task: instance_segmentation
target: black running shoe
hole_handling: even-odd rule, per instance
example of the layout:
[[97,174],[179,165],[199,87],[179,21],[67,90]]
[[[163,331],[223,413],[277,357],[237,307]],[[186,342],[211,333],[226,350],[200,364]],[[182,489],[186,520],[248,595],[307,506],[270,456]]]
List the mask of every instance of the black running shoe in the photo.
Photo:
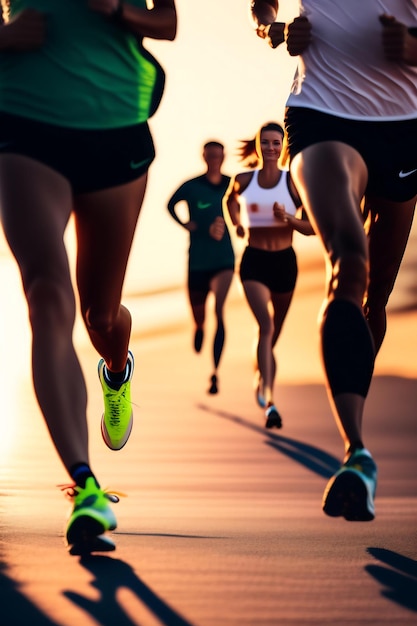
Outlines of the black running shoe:
[[280,429],[282,426],[282,420],[280,415],[274,405],[270,405],[265,412],[266,420],[265,426],[267,429],[276,428]]
[[218,381],[217,377],[214,373],[211,378],[211,385],[207,392],[212,395],[219,393],[218,392],[218,384],[217,386]]

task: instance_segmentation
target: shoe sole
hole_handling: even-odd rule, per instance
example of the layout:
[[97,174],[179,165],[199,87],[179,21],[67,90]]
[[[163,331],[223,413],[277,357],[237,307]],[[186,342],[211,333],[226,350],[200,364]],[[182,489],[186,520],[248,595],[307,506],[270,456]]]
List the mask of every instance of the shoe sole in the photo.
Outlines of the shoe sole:
[[117,525],[116,519],[113,517],[112,521],[109,520],[102,517],[100,519],[99,511],[85,508],[77,514],[78,513],[72,514],[72,520],[68,525],[66,536],[68,544],[73,544],[82,541],[85,536],[100,536],[108,530],[114,530]]
[[127,429],[124,438],[120,444],[116,445],[112,442],[107,431],[104,419],[104,413],[101,420],[101,431],[102,437],[104,441],[108,448],[114,451],[118,451],[122,449],[126,444],[131,434],[133,426],[133,415],[132,415]]
[[280,416],[277,411],[271,411],[267,417],[266,421],[265,426],[268,429],[274,428],[274,427],[279,429],[282,428],[282,420]]
[[79,542],[69,546],[68,551],[70,555],[77,556],[85,556],[90,554],[94,552],[109,552],[113,551],[117,548],[114,543],[110,538],[103,536],[86,536]]
[[348,521],[372,521],[375,516],[373,509],[371,498],[366,485],[358,473],[354,470],[345,469],[343,472],[331,479],[326,488],[323,500],[323,511],[328,515],[332,517],[343,517]]

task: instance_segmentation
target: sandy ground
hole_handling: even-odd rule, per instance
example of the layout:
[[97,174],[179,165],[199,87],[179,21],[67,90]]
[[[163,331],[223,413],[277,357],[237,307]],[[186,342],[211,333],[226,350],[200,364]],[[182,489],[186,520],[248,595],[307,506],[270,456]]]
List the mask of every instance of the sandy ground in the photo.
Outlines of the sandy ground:
[[417,505],[416,402],[417,398],[416,311],[390,314],[388,335],[378,361],[365,416],[365,439],[379,465],[380,476],[376,504],[378,517],[371,523],[353,523],[328,518],[320,511],[323,487],[340,462],[342,447],[327,401],[318,354],[316,320],[321,300],[322,268],[318,267],[314,279],[300,279],[293,305],[277,349],[280,366],[276,400],[285,422],[282,431],[265,431],[262,412],[255,403],[252,385],[253,320],[235,284],[227,309],[227,343],[220,371],[220,394],[210,397],[206,392],[211,371],[210,350],[212,326],[209,322],[202,354],[192,353],[192,329],[187,319],[153,333],[135,332],[132,345],[137,360],[132,396],[135,404],[135,427],[125,450],[111,453],[101,441],[99,426],[102,404],[96,372],[97,356],[84,343],[79,351],[88,381],[91,458],[102,484],[128,494],[115,507],[119,525],[114,535],[117,552],[84,560],[68,555],[63,544],[63,530],[68,504],[55,486],[68,480],[53,449],[37,408],[28,374],[26,349],[21,346],[16,368],[9,373],[10,397],[3,409],[0,472],[0,593],[2,626],[159,626],[372,625],[415,625],[417,621]]

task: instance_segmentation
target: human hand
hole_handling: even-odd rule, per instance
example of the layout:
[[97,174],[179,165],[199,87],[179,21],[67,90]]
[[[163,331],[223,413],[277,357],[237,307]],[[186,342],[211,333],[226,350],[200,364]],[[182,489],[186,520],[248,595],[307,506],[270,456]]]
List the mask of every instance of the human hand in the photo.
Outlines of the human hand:
[[383,28],[382,33],[382,42],[385,58],[390,61],[399,62],[404,62],[410,65],[417,65],[417,38],[411,35],[407,27],[402,23],[396,20],[394,16],[383,14],[378,17]]
[[284,224],[288,224],[288,218],[287,214],[285,210],[285,206],[282,204],[275,202],[273,206],[273,213],[275,218]]
[[88,0],[88,6],[91,10],[102,14],[109,17],[113,15],[116,11],[119,5],[119,0]]
[[225,230],[225,222],[223,217],[219,216],[215,218],[215,219],[212,223],[209,228],[209,235],[217,241],[220,241],[222,238],[224,234]]
[[286,24],[282,22],[274,22],[269,25],[265,31],[265,36],[264,38],[268,39],[268,42],[271,48],[275,49],[282,43],[285,41],[285,32]]
[[191,220],[190,221],[182,225],[190,232],[194,232],[193,231],[197,230],[197,223]]
[[44,14],[34,9],[29,8],[21,11],[8,22],[1,26],[0,33],[0,48],[5,50],[22,51],[34,50],[39,48],[44,44],[46,33],[46,22]]
[[303,16],[300,16],[295,18],[293,22],[289,24],[286,40],[288,53],[289,52],[290,56],[297,56],[303,53],[309,45],[311,41],[311,25],[307,18]]

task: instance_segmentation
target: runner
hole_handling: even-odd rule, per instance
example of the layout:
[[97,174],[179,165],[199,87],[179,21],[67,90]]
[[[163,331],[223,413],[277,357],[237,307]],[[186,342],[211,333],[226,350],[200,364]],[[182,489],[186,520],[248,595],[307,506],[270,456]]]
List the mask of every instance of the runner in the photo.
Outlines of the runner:
[[57,452],[74,484],[69,489],[75,501],[65,536],[72,553],[114,549],[113,541],[99,536],[117,526],[110,502],[116,499],[102,490],[90,467],[86,412],[87,398],[86,385],[72,339],[76,308],[64,235],[70,216],[74,217],[77,240],[77,286],[81,312],[92,344],[100,355],[99,376],[103,387],[105,408],[101,428],[106,445],[117,451],[126,443],[133,423],[129,389],[135,363],[129,345],[132,316],[120,302],[125,272],[146,185],[148,169],[154,158],[154,148],[147,121],[158,105],[162,92],[163,70],[141,44],[144,37],[172,40],[177,30],[174,0],[154,0],[152,11],[146,8],[146,0],[93,0],[78,2],[47,0],[12,0],[2,3],[7,22],[0,27],[0,200],[4,233],[20,269],[32,331],[32,364],[35,393]]
[[[301,55],[294,86],[287,102],[286,124],[292,174],[312,224],[322,240],[331,274],[321,324],[321,345],[329,398],[345,449],[343,465],[326,487],[322,506],[326,514],[354,521],[373,520],[375,515],[374,500],[377,482],[377,467],[364,442],[362,425],[364,406],[372,378],[375,358],[384,338],[386,326],[385,308],[399,269],[413,219],[417,190],[417,28],[417,6],[415,0],[349,0],[302,0],[299,17],[285,31],[285,24],[275,22],[279,3],[275,0],[252,0],[251,9],[258,34],[274,48],[286,39],[289,55]],[[369,215],[369,232],[365,232],[361,205]]]
[[235,177],[226,197],[227,206],[238,237],[244,237],[246,233],[243,223],[247,220],[248,234],[248,244],[241,259],[240,276],[248,303],[256,319],[259,329],[255,364],[255,385],[257,402],[265,411],[265,428],[282,427],[282,420],[273,399],[277,366],[273,350],[279,337],[292,300],[297,277],[297,259],[292,244],[294,230],[306,235],[314,234],[308,220],[295,216],[301,208],[301,202],[289,174],[281,169],[278,164],[283,146],[284,130],[278,123],[270,122],[261,127],[255,139],[243,142],[241,152],[242,162],[250,161],[251,168],[261,163],[260,169],[240,173]]
[[[215,303],[216,329],[212,348],[213,360],[213,367],[208,394],[218,394],[218,369],[225,341],[225,329],[223,315],[224,304],[234,275],[234,253],[230,237],[223,215],[222,200],[230,182],[230,177],[223,174],[221,169],[224,159],[224,145],[217,141],[208,141],[203,148],[203,158],[207,167],[205,173],[182,184],[168,201],[168,211],[175,220],[190,233],[190,241],[188,263],[188,295],[195,323],[194,348],[197,353],[201,351],[204,335],[204,326],[206,315],[206,300],[210,292],[214,293]],[[189,219],[186,223],[181,220],[176,211],[176,205],[181,202],[186,202],[189,213]]]

